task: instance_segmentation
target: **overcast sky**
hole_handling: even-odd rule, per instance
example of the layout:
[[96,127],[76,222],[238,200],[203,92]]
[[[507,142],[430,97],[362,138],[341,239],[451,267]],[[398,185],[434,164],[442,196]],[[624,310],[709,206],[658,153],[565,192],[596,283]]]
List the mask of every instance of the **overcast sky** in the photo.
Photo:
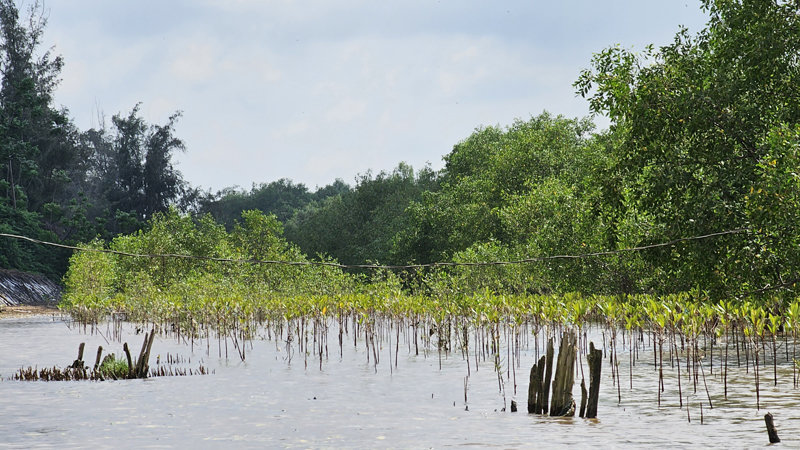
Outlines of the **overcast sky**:
[[50,20],[43,40],[66,60],[55,102],[68,108],[80,130],[97,127],[100,114],[128,113],[138,101],[146,121],[161,124],[176,110],[184,111],[176,132],[187,144],[187,153],[177,156],[178,168],[193,185],[216,190],[235,184],[249,189],[251,184],[289,178],[313,189],[341,178],[352,185],[358,172],[391,170],[402,160],[418,169],[429,162],[435,169],[442,168],[442,157],[479,125],[505,125],[546,111],[571,117],[588,115],[587,102],[575,96],[571,85],[581,69],[588,67],[592,54],[616,43],[639,50],[649,43],[668,44],[681,24],[699,32],[706,20],[697,0],[604,0],[524,1],[346,0],[304,1],[282,0],[46,0]]

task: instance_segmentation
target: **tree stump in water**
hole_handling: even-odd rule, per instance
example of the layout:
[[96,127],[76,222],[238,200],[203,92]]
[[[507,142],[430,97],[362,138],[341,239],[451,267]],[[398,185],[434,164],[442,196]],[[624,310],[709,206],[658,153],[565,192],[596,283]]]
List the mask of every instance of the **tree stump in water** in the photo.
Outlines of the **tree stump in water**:
[[546,358],[545,362],[546,366],[541,372],[543,379],[541,385],[541,389],[537,398],[537,409],[539,413],[547,414],[549,407],[549,398],[553,369],[552,370],[554,353],[553,341],[551,337],[548,341],[546,352]]
[[94,363],[93,371],[97,371],[97,370],[100,365],[103,348],[102,346],[98,346],[98,350],[97,351],[95,365]]
[[587,361],[589,366],[590,378],[590,382],[589,393],[585,417],[588,418],[597,418],[597,408],[599,397],[600,378],[602,363],[602,349],[595,349],[594,344],[590,341],[590,350],[587,356]]
[[575,411],[575,404],[572,394],[572,390],[574,383],[574,365],[576,357],[576,335],[574,331],[570,331],[563,334],[560,346],[552,392],[553,392],[550,405],[550,416],[573,416]]
[[579,417],[584,418],[585,416],[587,401],[587,391],[584,378],[581,381],[581,400],[579,413]]
[[128,367],[128,378],[133,378],[134,368],[133,369],[132,359],[129,348],[127,343],[126,341],[123,345],[123,350],[126,356],[127,363]]
[[529,379],[528,402],[528,408],[527,406],[528,413],[541,413],[540,408],[537,412],[538,398],[541,389],[542,379],[542,375],[545,364],[545,356],[542,356],[538,363],[533,364],[530,373]]
[[83,355],[85,346],[85,343],[81,343],[79,346],[78,355],[77,359],[69,366],[69,368],[78,369],[83,369],[84,367]]
[[149,369],[149,358],[155,335],[155,330],[153,330],[149,333],[145,333],[144,341],[137,360],[133,374],[133,378],[147,378]]
[[764,418],[765,420],[767,430],[770,443],[777,443],[781,442],[774,425],[773,417],[771,413],[767,413]]

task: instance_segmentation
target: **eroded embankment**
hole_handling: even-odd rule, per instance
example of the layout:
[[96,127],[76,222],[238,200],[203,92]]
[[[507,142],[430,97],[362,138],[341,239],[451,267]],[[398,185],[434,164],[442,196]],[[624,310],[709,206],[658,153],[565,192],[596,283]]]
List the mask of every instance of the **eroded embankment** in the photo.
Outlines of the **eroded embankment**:
[[24,305],[29,306],[44,306],[55,307],[61,299],[62,288],[56,283],[42,275],[22,272],[11,270],[4,270],[0,269],[0,307],[5,306],[20,306]]

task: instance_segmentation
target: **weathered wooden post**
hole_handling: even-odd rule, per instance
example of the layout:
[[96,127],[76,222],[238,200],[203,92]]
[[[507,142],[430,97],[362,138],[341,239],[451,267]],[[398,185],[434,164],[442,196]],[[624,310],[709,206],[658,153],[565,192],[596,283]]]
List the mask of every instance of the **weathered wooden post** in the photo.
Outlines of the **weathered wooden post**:
[[545,361],[545,356],[542,356],[538,363],[534,363],[531,369],[529,378],[528,401],[528,408],[527,406],[528,413],[540,413],[536,410],[538,398],[537,398],[541,388],[541,382],[542,376],[540,373],[544,367]]
[[96,360],[93,369],[96,372],[101,362],[101,359],[103,348],[102,346],[98,346],[98,348],[96,356]]
[[597,408],[599,397],[600,378],[602,363],[602,349],[595,349],[593,342],[590,342],[590,350],[587,356],[587,361],[589,366],[590,378],[590,382],[589,393],[585,417],[588,418],[597,418]]
[[770,443],[777,443],[782,442],[778,436],[776,429],[774,425],[773,417],[771,413],[767,413],[764,418],[765,420],[767,430]]
[[555,377],[553,381],[553,389],[550,410],[549,412],[550,416],[574,416],[575,410],[575,404],[572,394],[572,390],[574,383],[574,364],[577,350],[576,343],[577,339],[574,331],[571,330],[563,334],[557,361]]
[[84,368],[83,356],[85,345],[85,343],[81,343],[79,346],[78,355],[77,359],[75,360],[69,368],[80,369]]
[[128,378],[133,378],[134,370],[133,364],[132,363],[132,359],[129,348],[127,342],[125,342],[123,346],[123,350],[126,356],[128,367]]
[[155,335],[155,330],[153,329],[149,334],[145,333],[144,341],[140,353],[139,357],[137,360],[134,375],[135,378],[147,378],[149,367],[149,358]]
[[584,418],[585,416],[587,401],[587,396],[588,396],[586,387],[585,383],[585,379],[581,379],[581,400],[580,404],[579,417]]
[[537,408],[539,413],[547,414],[549,409],[549,399],[552,376],[553,376],[553,368],[554,350],[552,337],[548,341],[546,352],[546,362],[545,360],[546,367],[540,372],[544,377],[542,381],[541,388],[537,401]]
[[144,358],[147,348],[149,337],[149,333],[145,332],[144,339],[138,358],[136,359],[134,371],[134,378],[140,378],[141,376],[142,365],[144,364]]

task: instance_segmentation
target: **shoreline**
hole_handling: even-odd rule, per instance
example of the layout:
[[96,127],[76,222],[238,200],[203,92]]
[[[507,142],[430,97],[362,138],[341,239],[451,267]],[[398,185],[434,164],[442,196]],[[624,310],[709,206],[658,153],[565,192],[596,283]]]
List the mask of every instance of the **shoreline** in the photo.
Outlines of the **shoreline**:
[[23,318],[41,316],[50,316],[63,314],[56,306],[28,305],[16,305],[14,306],[4,306],[0,307],[0,320],[11,318]]

